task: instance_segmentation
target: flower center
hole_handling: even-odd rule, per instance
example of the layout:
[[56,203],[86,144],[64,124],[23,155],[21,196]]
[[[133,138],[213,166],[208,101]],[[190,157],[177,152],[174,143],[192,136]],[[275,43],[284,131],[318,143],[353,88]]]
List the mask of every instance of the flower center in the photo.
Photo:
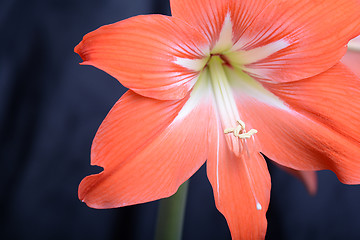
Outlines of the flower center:
[[[210,80],[212,88],[214,99],[214,104],[219,114],[222,127],[224,130],[224,134],[227,134],[226,139],[228,145],[230,149],[236,156],[240,156],[243,150],[244,144],[240,142],[241,140],[251,138],[251,136],[255,134],[258,130],[252,129],[246,133],[245,127],[245,123],[241,120],[230,83],[229,78],[226,73],[225,68],[231,69],[233,67],[231,65],[223,55],[217,54],[213,54],[210,58],[207,64],[208,69],[210,74]],[[234,125],[238,125],[235,128]],[[233,133],[232,135],[228,133]]]

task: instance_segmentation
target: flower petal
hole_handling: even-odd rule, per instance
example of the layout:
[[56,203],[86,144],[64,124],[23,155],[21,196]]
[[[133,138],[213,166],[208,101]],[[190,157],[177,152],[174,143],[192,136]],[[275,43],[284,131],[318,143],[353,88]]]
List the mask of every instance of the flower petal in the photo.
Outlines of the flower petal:
[[276,165],[285,171],[301,180],[305,186],[309,194],[314,195],[316,194],[318,185],[317,180],[317,175],[315,171],[302,171],[289,168],[278,164]]
[[205,98],[189,97],[176,101],[161,101],[143,97],[129,91],[119,101],[110,112],[99,129],[92,146],[92,164],[104,167],[104,171],[99,174],[88,176],[81,183],[79,187],[79,198],[85,202],[88,206],[96,208],[110,208],[146,202],[170,196],[176,192],[177,188],[193,174],[206,161],[207,141],[207,135],[206,126],[210,109]]
[[344,57],[342,58],[341,62],[342,62],[347,66],[359,77],[360,77],[360,36],[359,36],[356,38],[351,40],[348,45],[348,50]]
[[110,25],[104,26],[84,36],[83,41],[74,49],[84,60],[83,64],[92,65],[107,72],[121,82],[124,86],[129,88],[137,93],[148,97],[171,100],[183,98],[196,82],[198,76],[198,72],[184,67],[177,63],[178,59],[200,60],[204,56],[208,54],[208,44],[201,34],[183,21],[166,16],[158,15],[148,15],[146,16],[138,16],[121,21]]
[[213,46],[220,37],[220,33],[226,22],[226,16],[230,15],[229,21],[232,28],[233,51],[239,51],[240,62],[246,63],[245,68],[252,76],[275,82],[283,82],[302,79],[316,75],[328,69],[337,63],[346,52],[346,45],[349,40],[360,34],[360,4],[358,0],[331,0],[325,1],[301,0],[272,0],[260,0],[256,1],[248,0],[234,0],[230,1],[222,0],[215,1],[209,0],[171,0],[171,7],[173,16],[180,18],[187,22],[205,35]]
[[259,130],[255,137],[261,142],[261,151],[271,159],[282,165],[299,170],[317,170],[328,169],[334,171],[342,183],[353,184],[360,183],[360,108],[359,104],[360,98],[359,79],[342,65],[338,64],[326,72],[315,77],[299,81],[280,84],[267,84],[267,88],[281,99],[290,108],[286,109],[271,106],[244,95],[237,96],[237,100],[242,119],[249,127]]
[[360,77],[360,51],[347,51],[347,52],[343,58],[342,58],[341,62],[345,64],[347,66],[359,77]]
[[323,124],[354,141],[360,144],[360,83],[360,79],[356,76],[344,65],[340,63],[327,71],[317,76],[299,81],[290,83],[276,84],[267,84],[266,87],[292,108],[303,115],[313,120]]
[[210,141],[209,154],[207,164],[207,173],[213,189],[217,208],[225,217],[228,223],[233,239],[264,239],[267,226],[266,213],[269,203],[271,182],[266,163],[260,153],[255,151],[255,147],[251,139],[247,140],[248,151],[244,151],[239,157],[235,156],[228,148],[219,119],[217,124],[214,120],[210,133]]
[[229,0],[219,0],[215,1],[209,0],[170,0],[170,4],[171,8],[172,16],[179,18],[187,22],[195,28],[205,36],[206,36],[211,45],[214,46],[219,37],[226,16],[228,12],[229,4]]
[[238,49],[245,50],[249,50],[267,46],[279,42],[285,42],[284,48],[267,57],[246,66],[247,71],[254,76],[265,79],[272,82],[283,82],[302,79],[314,76],[328,69],[337,63],[346,52],[346,45],[349,40],[360,34],[360,2],[357,0],[330,0],[326,1],[300,0],[277,0],[273,1],[268,1],[268,5],[255,19],[248,28],[244,31],[241,25],[236,23],[242,21],[240,14],[238,19],[234,19],[234,32],[243,32],[237,45]]

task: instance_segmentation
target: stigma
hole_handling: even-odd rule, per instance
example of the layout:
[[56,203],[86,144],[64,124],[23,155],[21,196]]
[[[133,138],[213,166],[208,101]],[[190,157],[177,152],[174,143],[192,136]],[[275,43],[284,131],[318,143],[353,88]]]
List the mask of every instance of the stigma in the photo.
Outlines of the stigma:
[[238,126],[237,126],[234,128],[226,128],[224,131],[225,134],[232,133],[233,133],[234,136],[239,138],[240,139],[248,139],[259,131],[255,130],[257,129],[251,129],[247,132],[246,133],[245,127],[245,123],[241,120],[237,120]]

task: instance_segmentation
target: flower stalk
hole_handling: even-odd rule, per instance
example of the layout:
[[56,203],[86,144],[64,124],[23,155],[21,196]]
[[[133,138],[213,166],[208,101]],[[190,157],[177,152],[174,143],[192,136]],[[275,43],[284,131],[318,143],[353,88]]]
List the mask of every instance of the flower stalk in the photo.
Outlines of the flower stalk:
[[155,235],[155,240],[181,240],[185,213],[186,203],[189,181],[189,180],[180,186],[176,194],[168,198],[161,200],[158,211],[157,223]]

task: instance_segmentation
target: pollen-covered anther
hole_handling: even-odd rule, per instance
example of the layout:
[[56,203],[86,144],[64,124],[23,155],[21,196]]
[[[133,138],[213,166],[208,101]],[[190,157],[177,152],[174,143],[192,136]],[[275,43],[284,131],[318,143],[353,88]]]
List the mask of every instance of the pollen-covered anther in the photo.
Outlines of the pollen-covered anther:
[[245,129],[245,124],[243,121],[239,120],[237,120],[238,124],[239,124],[237,127],[233,128],[228,128],[224,130],[224,134],[233,133],[234,136],[239,138],[242,139],[247,139],[252,138],[250,137],[258,132],[256,129],[250,129],[247,133]]

